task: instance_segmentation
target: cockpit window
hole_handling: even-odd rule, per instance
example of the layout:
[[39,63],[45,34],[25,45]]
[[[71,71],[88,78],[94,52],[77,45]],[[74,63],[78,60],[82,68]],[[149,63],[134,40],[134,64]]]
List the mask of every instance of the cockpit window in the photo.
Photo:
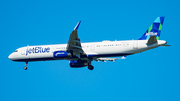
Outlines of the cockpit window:
[[13,51],[16,52],[18,52],[18,50]]

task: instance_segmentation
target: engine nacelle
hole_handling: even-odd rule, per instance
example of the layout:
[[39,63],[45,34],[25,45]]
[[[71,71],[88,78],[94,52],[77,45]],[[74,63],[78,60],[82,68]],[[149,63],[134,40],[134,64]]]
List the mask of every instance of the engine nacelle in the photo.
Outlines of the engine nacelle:
[[53,57],[56,58],[62,58],[71,57],[71,54],[66,51],[57,51],[53,52]]
[[87,60],[70,60],[70,64],[69,62],[70,66],[70,67],[75,68],[88,66],[88,64]]

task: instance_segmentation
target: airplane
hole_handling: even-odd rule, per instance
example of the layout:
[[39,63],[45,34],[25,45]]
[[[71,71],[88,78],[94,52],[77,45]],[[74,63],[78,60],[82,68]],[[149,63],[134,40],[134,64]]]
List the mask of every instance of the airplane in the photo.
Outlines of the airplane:
[[[80,39],[78,36],[78,29],[81,22],[82,21],[79,21],[70,35],[69,39],[67,44],[44,45],[31,46],[27,46],[16,49],[13,53],[11,53],[8,57],[11,61],[25,62],[24,70],[27,70],[27,66],[28,62],[38,61],[57,60],[69,60],[70,67],[75,68],[85,67],[87,66],[89,70],[93,70],[94,68],[92,65],[92,61],[100,61],[104,62],[109,61],[113,61],[113,62],[118,59],[124,59],[129,55],[131,55],[152,49],[161,46],[171,46],[169,45],[165,45],[168,43],[164,40],[159,40],[160,35],[162,27],[164,21],[164,17],[157,17],[156,19],[146,31],[140,38],[136,40],[132,40],[118,41],[117,40],[113,41],[92,42],[86,43],[81,43]],[[111,58],[113,57],[122,57],[120,58]]]

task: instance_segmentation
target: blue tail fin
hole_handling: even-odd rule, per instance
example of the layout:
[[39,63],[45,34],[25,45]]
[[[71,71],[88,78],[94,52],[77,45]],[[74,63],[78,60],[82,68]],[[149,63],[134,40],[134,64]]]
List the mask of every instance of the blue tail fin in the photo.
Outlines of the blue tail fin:
[[137,40],[147,40],[151,37],[149,36],[155,36],[158,41],[160,36],[160,35],[163,23],[164,19],[164,17],[157,17],[155,21],[153,23],[147,30],[143,35],[142,37]]

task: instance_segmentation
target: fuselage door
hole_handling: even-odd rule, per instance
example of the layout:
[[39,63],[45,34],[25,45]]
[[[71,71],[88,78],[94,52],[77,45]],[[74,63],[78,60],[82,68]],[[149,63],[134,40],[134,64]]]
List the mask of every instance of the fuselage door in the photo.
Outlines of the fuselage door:
[[133,47],[133,49],[138,49],[138,41],[136,40],[134,40]]
[[91,46],[91,50],[94,51],[95,49],[95,44],[92,44]]
[[21,55],[25,55],[25,53],[26,49],[24,48],[22,49],[21,50]]

